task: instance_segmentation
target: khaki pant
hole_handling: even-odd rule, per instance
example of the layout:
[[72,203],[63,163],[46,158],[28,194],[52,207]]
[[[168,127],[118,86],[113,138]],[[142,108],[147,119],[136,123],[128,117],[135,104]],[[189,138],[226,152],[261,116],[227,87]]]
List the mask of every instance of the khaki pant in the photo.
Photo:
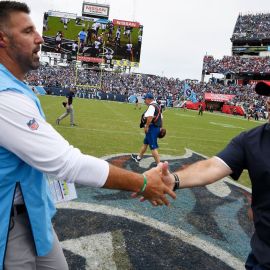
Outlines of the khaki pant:
[[66,109],[66,112],[59,117],[58,118],[59,122],[60,121],[69,115],[70,115],[70,124],[73,125],[74,123],[74,112],[72,104],[71,106],[70,104],[69,108]]
[[35,252],[35,248],[33,240],[30,226],[27,214],[21,214],[11,218],[10,224],[10,228],[7,247],[4,265],[4,270],[68,270],[68,266],[61,247],[57,236],[54,231],[54,244],[52,249],[48,255],[40,257],[36,256]]

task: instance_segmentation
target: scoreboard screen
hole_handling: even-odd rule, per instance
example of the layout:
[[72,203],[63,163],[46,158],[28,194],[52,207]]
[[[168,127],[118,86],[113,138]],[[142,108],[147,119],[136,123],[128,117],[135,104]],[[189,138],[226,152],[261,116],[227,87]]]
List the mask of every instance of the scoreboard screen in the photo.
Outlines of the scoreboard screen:
[[79,17],[73,14],[46,12],[43,19],[43,34],[44,43],[42,46],[42,52],[51,52],[58,53],[62,55],[68,55],[68,58],[81,61],[88,62],[95,64],[102,63],[106,63],[112,65],[126,65],[135,66],[139,64],[141,51],[143,31],[143,27],[140,23],[114,19],[112,21],[103,18]]

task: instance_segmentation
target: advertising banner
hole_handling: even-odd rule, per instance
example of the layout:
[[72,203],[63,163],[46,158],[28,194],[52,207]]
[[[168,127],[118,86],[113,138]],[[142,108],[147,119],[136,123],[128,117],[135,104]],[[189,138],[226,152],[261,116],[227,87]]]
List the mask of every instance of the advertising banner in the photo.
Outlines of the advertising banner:
[[140,23],[138,22],[127,21],[115,19],[113,19],[113,24],[119,26],[125,26],[134,28],[138,28],[140,27]]
[[223,102],[227,102],[231,100],[236,96],[234,95],[229,95],[221,94],[205,93],[204,97],[205,99],[205,101],[210,101]]
[[79,56],[77,56],[77,61],[89,62],[98,63],[104,63],[104,59],[95,57]]
[[109,16],[109,6],[101,5],[97,4],[83,3],[82,14],[84,15],[93,16],[104,17],[108,18]]

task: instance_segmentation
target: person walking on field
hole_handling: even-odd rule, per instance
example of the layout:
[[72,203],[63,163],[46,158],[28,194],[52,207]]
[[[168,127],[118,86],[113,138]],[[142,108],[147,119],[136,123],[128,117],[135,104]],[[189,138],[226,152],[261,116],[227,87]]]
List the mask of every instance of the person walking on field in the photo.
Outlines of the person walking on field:
[[158,151],[158,146],[159,148],[157,141],[162,125],[162,118],[161,109],[159,105],[155,102],[153,94],[149,91],[144,97],[145,102],[148,107],[147,111],[143,114],[144,126],[145,137],[143,143],[143,144],[138,155],[134,154],[131,155],[131,157],[134,161],[139,162],[140,162],[142,158],[148,147],[149,146],[151,150],[153,156],[157,165],[160,161],[160,157]]
[[73,101],[74,95],[75,97],[74,91],[72,88],[67,95],[67,101],[62,103],[66,110],[66,112],[56,119],[56,124],[59,125],[61,120],[70,115],[70,126],[76,126],[76,124],[74,122],[74,116]]
[[198,115],[201,115],[202,117],[203,113],[203,106],[201,102],[198,107]]

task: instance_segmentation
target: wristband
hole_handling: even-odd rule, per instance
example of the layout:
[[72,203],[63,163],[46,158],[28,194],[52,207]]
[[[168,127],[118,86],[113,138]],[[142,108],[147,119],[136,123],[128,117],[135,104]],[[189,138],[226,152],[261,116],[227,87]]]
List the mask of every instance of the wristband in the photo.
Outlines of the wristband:
[[175,190],[180,189],[180,180],[177,174],[175,173],[171,174],[173,175],[175,180],[175,184],[173,190],[173,191],[177,191]]
[[145,174],[142,174],[144,178],[144,181],[143,186],[142,186],[140,191],[138,192],[143,193],[145,191],[147,184],[147,178]]

